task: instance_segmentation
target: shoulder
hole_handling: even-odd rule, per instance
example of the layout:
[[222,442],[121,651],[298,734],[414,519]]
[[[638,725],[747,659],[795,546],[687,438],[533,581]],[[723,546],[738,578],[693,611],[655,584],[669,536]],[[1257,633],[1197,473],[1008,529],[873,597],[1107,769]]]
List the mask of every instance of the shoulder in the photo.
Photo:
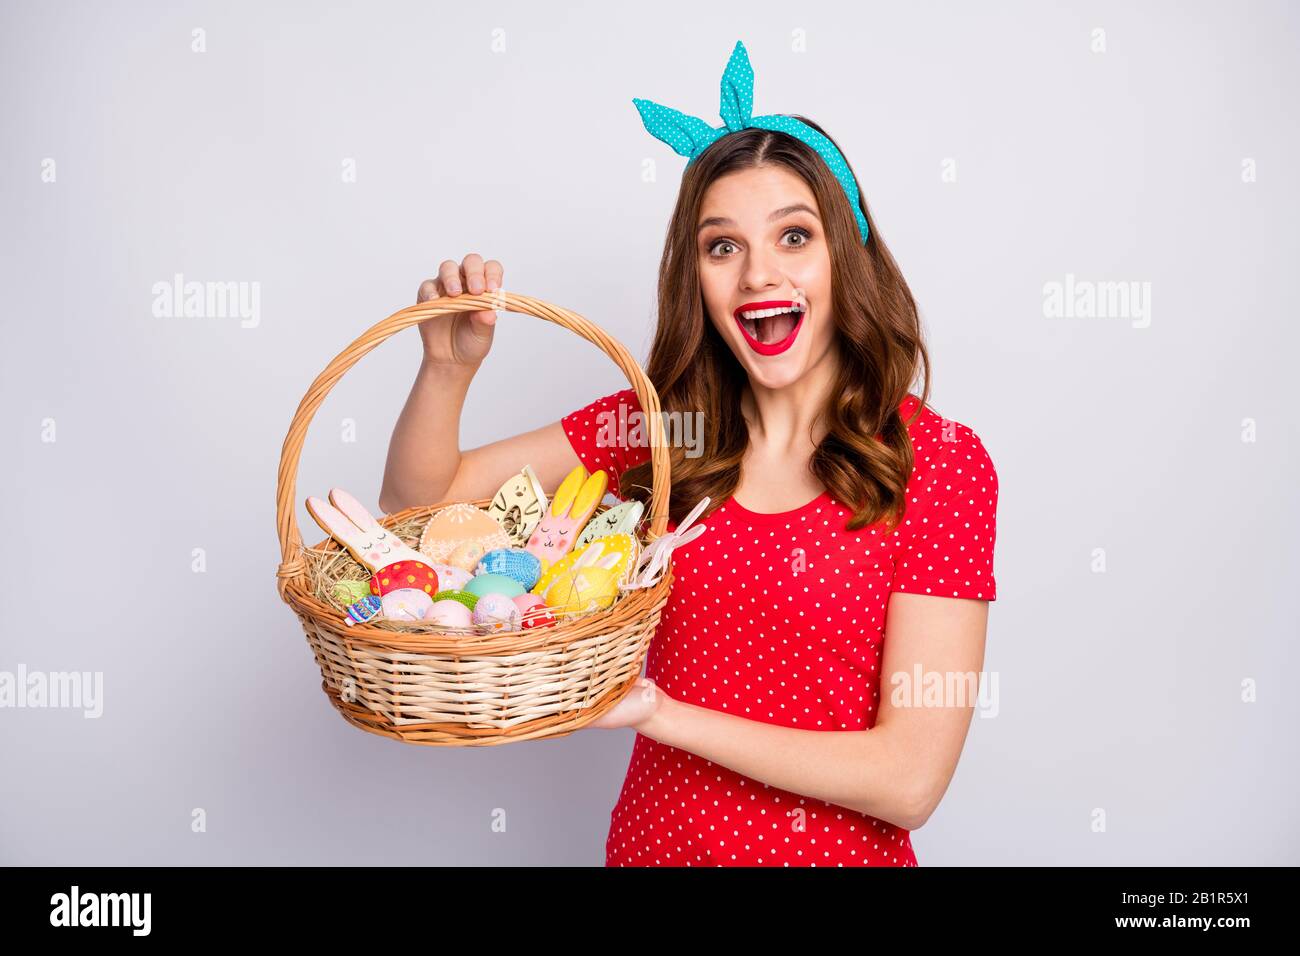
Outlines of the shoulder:
[[634,388],[628,387],[599,397],[582,407],[574,410],[564,417],[565,419],[592,418],[603,412],[613,412],[617,414],[622,405],[625,414],[635,411],[640,411],[641,407]]
[[634,390],[629,387],[599,397],[579,408],[573,410],[563,416],[561,422],[567,433],[573,438],[589,432],[610,421],[626,420],[633,412],[639,412],[641,407]]
[[985,493],[996,492],[997,476],[993,459],[979,434],[968,424],[945,416],[927,404],[922,406],[917,396],[909,394],[899,408],[905,423],[915,416],[908,429],[913,448],[914,467],[909,488],[909,499],[951,489],[955,485],[982,487]]
[[561,424],[571,446],[585,468],[590,472],[604,470],[610,478],[609,490],[616,495],[620,494],[618,482],[623,472],[649,458],[649,450],[644,437],[640,404],[633,389],[629,387],[599,397],[562,417]]
[[892,534],[899,547],[891,590],[991,601],[996,599],[996,582],[993,565],[998,503],[998,482],[993,462],[979,435],[967,424],[951,419],[928,407],[918,410],[919,400],[909,395],[904,420],[916,415],[908,431],[913,443],[914,468],[907,484],[903,524]]

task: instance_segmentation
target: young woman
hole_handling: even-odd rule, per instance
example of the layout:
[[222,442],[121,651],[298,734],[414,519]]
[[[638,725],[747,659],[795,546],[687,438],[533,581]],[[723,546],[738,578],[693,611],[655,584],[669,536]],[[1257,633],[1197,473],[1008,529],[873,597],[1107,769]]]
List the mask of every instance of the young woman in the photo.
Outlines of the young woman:
[[[702,455],[674,446],[669,531],[705,494],[712,500],[705,535],[674,553],[675,583],[649,651],[645,679],[595,726],[634,728],[638,733],[606,843],[606,865],[917,865],[908,834],[928,820],[949,785],[967,734],[974,699],[934,698],[933,686],[951,689],[982,669],[988,605],[995,597],[993,566],[997,480],[993,464],[974,431],[929,409],[930,370],[913,298],[867,211],[870,239],[864,245],[847,194],[815,150],[784,133],[752,127],[723,136],[686,169],[661,262],[658,324],[646,371],[666,412],[703,415]],[[610,472],[613,493],[645,500],[650,482],[649,448],[598,441],[605,417],[640,411],[632,389],[615,392],[537,430],[456,454],[462,400],[494,337],[493,311],[434,318],[421,326],[425,357],[392,438],[379,506],[388,511],[436,501],[486,498],[526,461],[550,490],[578,463]],[[502,286],[502,265],[471,254],[420,285],[418,300],[490,291]],[[908,392],[923,371],[922,396]]]

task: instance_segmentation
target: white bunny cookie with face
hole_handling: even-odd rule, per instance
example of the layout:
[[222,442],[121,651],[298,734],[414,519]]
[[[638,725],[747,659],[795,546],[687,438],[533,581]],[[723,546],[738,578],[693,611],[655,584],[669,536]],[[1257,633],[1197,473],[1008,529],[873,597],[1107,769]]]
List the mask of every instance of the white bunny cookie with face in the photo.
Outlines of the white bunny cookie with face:
[[350,552],[356,560],[372,572],[369,598],[349,607],[347,623],[362,621],[374,616],[374,606],[376,599],[384,617],[393,620],[417,621],[425,619],[433,605],[433,596],[439,589],[437,575],[426,557],[407,545],[393,532],[383,527],[352,495],[337,487],[329,492],[330,504],[316,497],[307,498],[307,508],[319,525]]

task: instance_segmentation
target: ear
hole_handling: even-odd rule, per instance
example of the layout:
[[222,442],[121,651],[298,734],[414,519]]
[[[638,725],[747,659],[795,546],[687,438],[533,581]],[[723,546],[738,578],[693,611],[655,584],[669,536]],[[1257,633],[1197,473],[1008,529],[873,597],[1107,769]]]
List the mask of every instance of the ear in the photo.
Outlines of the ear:
[[595,539],[587,545],[580,556],[574,562],[571,568],[575,570],[579,568],[598,565],[598,561],[604,550],[605,544],[599,539]]
[[622,555],[616,552],[612,552],[599,559],[594,566],[608,570],[614,570],[615,568],[622,559]]
[[561,517],[567,515],[574,500],[587,477],[585,466],[578,465],[568,474],[557,490],[551,503],[550,512],[551,517]]
[[641,522],[645,508],[644,503],[638,500],[633,502],[633,506],[629,509],[624,522],[626,533],[630,534],[635,538],[637,529]]
[[569,515],[581,521],[585,521],[590,515],[603,497],[608,483],[608,474],[603,470],[597,470],[588,477],[575,497]]
[[329,494],[330,500],[336,508],[349,518],[351,522],[363,531],[380,530],[377,521],[368,510],[364,508],[357,499],[341,488],[333,488]]
[[313,518],[325,531],[355,554],[355,546],[359,541],[357,527],[341,512],[319,497],[308,497],[306,504],[309,512]]

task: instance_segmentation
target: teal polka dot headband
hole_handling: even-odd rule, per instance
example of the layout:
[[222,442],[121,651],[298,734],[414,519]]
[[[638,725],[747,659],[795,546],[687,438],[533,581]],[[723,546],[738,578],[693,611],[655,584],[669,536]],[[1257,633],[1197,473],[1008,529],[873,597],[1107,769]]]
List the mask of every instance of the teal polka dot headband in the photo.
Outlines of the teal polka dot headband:
[[820,155],[842,186],[855,215],[863,242],[867,241],[869,230],[866,218],[860,207],[857,185],[842,155],[829,139],[808,125],[789,116],[777,115],[752,116],[754,73],[743,43],[737,40],[722,77],[720,115],[725,124],[715,129],[701,119],[645,99],[632,98],[647,131],[670,146],[676,153],[688,157],[688,168],[706,148],[725,135],[747,128],[760,128],[783,132],[804,142]]

